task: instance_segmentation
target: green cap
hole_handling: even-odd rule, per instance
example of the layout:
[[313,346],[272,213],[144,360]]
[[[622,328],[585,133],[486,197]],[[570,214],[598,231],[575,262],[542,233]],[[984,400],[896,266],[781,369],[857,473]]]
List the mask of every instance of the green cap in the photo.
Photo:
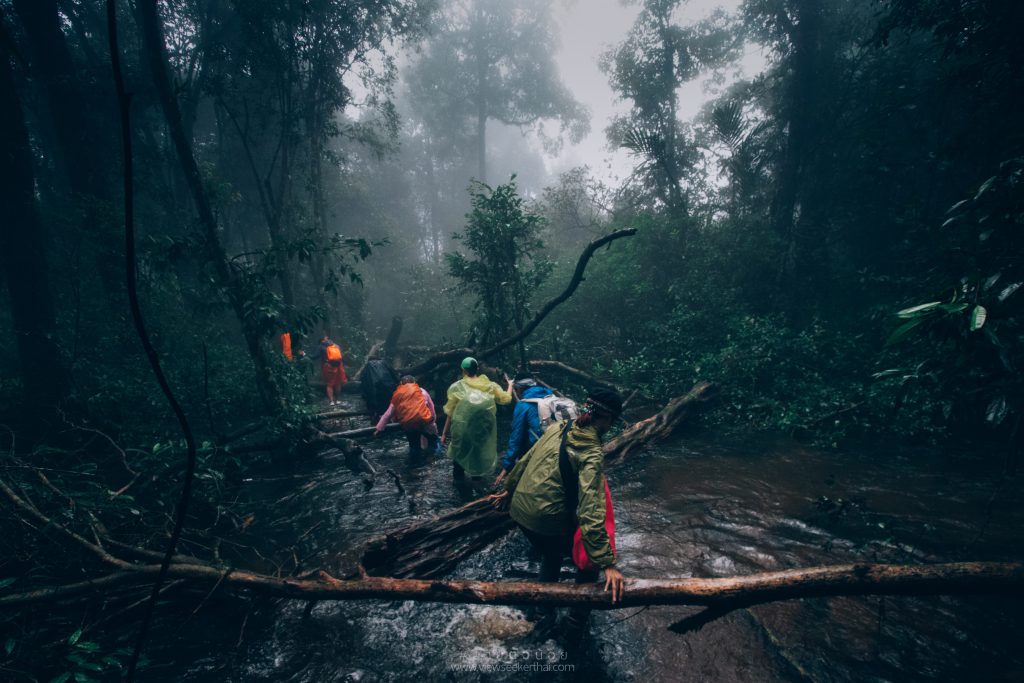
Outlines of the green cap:
[[461,369],[469,370],[478,365],[478,362],[472,357],[467,357],[462,360],[461,365]]

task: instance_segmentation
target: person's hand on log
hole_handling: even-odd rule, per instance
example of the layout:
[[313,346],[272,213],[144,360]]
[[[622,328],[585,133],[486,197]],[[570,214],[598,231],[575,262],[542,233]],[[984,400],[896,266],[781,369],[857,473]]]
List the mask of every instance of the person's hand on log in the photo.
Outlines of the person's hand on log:
[[496,488],[504,479],[507,475],[507,471],[503,468],[497,476],[493,484]]
[[507,510],[511,499],[511,494],[507,491],[501,491],[501,492],[489,495],[488,499],[492,507],[497,510],[502,511]]
[[375,429],[374,433],[373,434],[373,438],[381,438],[383,431],[382,429]]
[[625,577],[614,567],[610,567],[604,570],[605,576],[605,584],[604,589],[606,593],[611,589],[612,597],[612,603],[614,604],[620,600],[625,590]]

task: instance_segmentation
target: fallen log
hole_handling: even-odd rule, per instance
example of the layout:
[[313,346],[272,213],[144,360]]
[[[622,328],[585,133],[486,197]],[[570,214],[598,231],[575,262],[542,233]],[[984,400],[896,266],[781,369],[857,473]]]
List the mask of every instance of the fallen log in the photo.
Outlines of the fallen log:
[[316,414],[316,418],[320,420],[331,420],[350,417],[369,416],[369,412],[356,410],[338,410],[334,411],[327,411]]
[[[364,549],[359,563],[369,575],[426,578],[440,576],[450,571],[462,560],[485,547],[511,529],[512,523],[506,513],[496,511],[482,498],[447,513],[398,528],[370,541]],[[688,393],[670,401],[661,412],[628,428],[619,436],[604,445],[604,451],[609,465],[615,464],[642,447],[668,437],[685,419],[694,405],[706,402],[714,395],[714,385],[703,381],[697,383]]]
[[[209,588],[207,598],[221,590],[308,601],[375,600],[517,605],[580,606],[606,610],[652,605],[696,605],[708,608],[696,616],[706,622],[736,609],[783,600],[813,597],[872,595],[908,596],[990,594],[1024,596],[1024,562],[964,562],[940,564],[902,565],[861,563],[811,567],[716,578],[627,579],[622,599],[615,604],[599,584],[573,584],[522,582],[447,581],[373,577],[339,580],[321,570],[294,577],[279,577],[211,564],[179,555],[165,569],[168,580]],[[111,589],[144,584],[163,571],[159,563],[138,564],[114,554],[113,544],[101,545],[98,534],[94,542],[40,511],[31,500],[20,496],[0,479],[0,492],[23,522],[44,537],[85,552],[108,571],[65,585],[35,586],[20,592],[0,589],[0,609],[78,600],[106,599]],[[137,547],[135,557],[152,557],[159,554]],[[479,500],[462,508],[468,515]],[[677,630],[693,617],[672,625]]]
[[359,564],[368,575],[404,578],[430,578],[444,575],[453,570],[457,564],[470,555],[486,547],[510,530],[514,524],[508,514],[494,509],[486,499],[478,499],[446,514],[400,528],[372,540],[364,546]]
[[[341,581],[322,571],[300,578],[284,578],[203,564],[174,563],[170,566],[168,578],[211,583],[223,589],[243,590],[279,598],[324,601],[373,600],[512,605],[578,606],[607,610],[653,605],[730,606],[741,604],[746,607],[777,601],[802,598],[869,595],[899,595],[904,596],[981,594],[1024,595],[1024,562],[962,562],[925,565],[854,564],[812,567],[717,578],[627,579],[623,598],[615,604],[600,583],[590,584],[521,582],[445,581],[376,577]],[[41,587],[28,591],[0,596],[0,608],[55,601],[92,594],[115,585],[134,584],[159,572],[159,564],[130,566],[90,580],[62,586]]]
[[633,424],[615,438],[605,444],[603,449],[605,454],[606,462],[622,460],[631,453],[642,448],[648,444],[668,438],[685,419],[694,406],[705,403],[713,398],[716,392],[716,386],[706,381],[700,381],[687,394],[674,398],[656,415]]
[[366,458],[359,444],[348,437],[354,432],[358,437],[368,430],[372,433],[373,427],[334,433],[326,433],[317,429],[306,430],[297,442],[286,436],[280,436],[267,441],[237,446],[228,446],[226,450],[235,455],[259,452],[284,452],[302,455],[310,455],[335,448],[344,455],[347,466],[355,473],[375,474],[375,469]]
[[[342,438],[349,439],[366,436],[372,436],[376,430],[375,426],[357,428],[338,432],[330,433],[326,435],[332,438]],[[401,428],[398,423],[388,423],[383,430],[386,432],[393,432]]]

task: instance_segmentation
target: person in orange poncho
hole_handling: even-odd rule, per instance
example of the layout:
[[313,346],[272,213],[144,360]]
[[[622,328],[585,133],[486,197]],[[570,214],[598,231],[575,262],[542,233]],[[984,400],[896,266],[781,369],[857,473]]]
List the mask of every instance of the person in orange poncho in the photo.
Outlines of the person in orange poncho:
[[347,381],[343,360],[343,356],[340,346],[331,340],[328,336],[324,335],[321,340],[318,355],[321,365],[321,371],[326,390],[328,400],[330,405],[335,405],[339,403],[340,393],[343,386]]
[[420,387],[412,375],[406,375],[401,378],[400,383],[394,392],[389,406],[376,425],[375,436],[379,436],[392,418],[399,423],[409,443],[410,454],[415,456],[422,455],[424,447],[428,449],[428,453],[437,452],[439,446],[436,422],[436,412],[434,404],[427,390]]

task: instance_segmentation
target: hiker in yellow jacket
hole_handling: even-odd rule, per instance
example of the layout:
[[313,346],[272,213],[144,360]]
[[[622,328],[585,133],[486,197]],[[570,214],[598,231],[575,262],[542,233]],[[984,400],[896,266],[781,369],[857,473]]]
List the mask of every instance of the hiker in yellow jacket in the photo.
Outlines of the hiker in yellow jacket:
[[478,360],[468,356],[461,362],[462,378],[452,384],[447,391],[447,400],[444,411],[448,418],[441,439],[442,444],[448,443],[448,453],[453,462],[453,473],[456,478],[461,478],[467,473],[473,477],[493,474],[497,460],[496,404],[509,404],[512,399],[511,391],[512,381],[508,379],[508,385],[504,390],[485,375],[480,373]]

